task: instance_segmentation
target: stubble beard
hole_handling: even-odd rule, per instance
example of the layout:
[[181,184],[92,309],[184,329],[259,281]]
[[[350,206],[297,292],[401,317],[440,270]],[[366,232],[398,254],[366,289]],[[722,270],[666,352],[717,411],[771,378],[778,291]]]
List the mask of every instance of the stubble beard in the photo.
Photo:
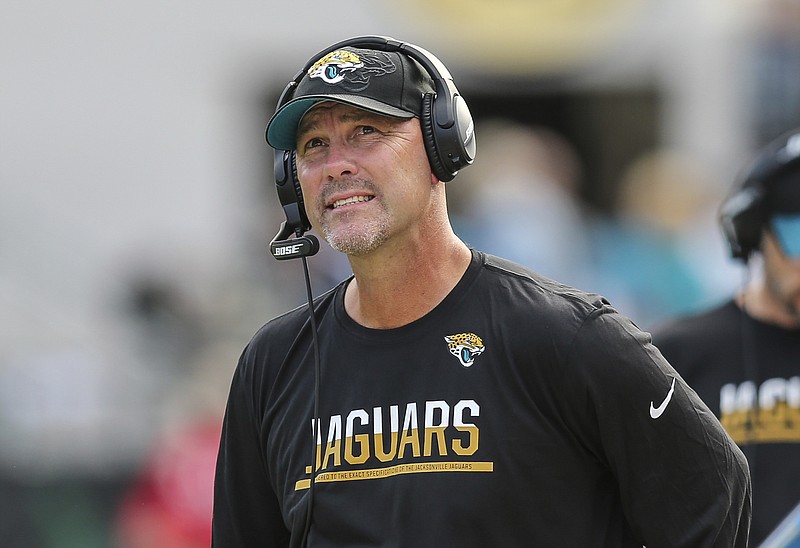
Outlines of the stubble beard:
[[[333,249],[350,256],[363,256],[379,248],[388,238],[390,225],[388,212],[382,202],[378,202],[379,213],[368,218],[360,218],[360,213],[356,212],[352,215],[346,212],[337,212],[335,222],[329,222],[328,216],[323,214],[320,223],[320,229],[324,238]],[[377,194],[372,183],[362,181],[356,186],[360,189],[368,189],[373,195]],[[326,198],[325,194],[334,191],[337,185],[333,185],[323,193],[322,200]]]
[[384,217],[373,221],[360,223],[356,226],[352,226],[335,228],[323,223],[322,228],[323,235],[331,247],[335,250],[351,256],[363,256],[377,249],[387,240],[388,224]]
[[767,288],[773,299],[783,310],[787,315],[791,317],[798,326],[800,326],[800,291],[790,283],[781,283],[776,279],[768,277],[766,284]]

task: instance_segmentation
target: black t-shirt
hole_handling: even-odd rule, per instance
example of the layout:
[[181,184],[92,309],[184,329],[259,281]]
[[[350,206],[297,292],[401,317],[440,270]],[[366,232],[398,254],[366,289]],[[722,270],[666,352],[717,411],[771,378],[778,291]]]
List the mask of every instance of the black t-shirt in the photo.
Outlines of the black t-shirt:
[[751,544],[755,545],[766,537],[800,500],[800,330],[788,330],[756,320],[744,313],[732,300],[716,308],[694,316],[677,319],[654,332],[654,342],[669,361],[719,418],[726,429],[743,450],[750,464],[753,490],[753,518],[751,530]]
[[[344,283],[315,301],[320,361],[317,468],[309,546],[457,547],[619,547],[744,546],[749,519],[749,482],[745,459],[704,404],[685,385],[640,330],[601,298],[551,281],[510,262],[473,251],[473,261],[455,289],[429,314],[398,329],[376,330],[357,325],[344,311]],[[301,307],[267,323],[245,349],[232,382],[217,469],[214,518],[215,547],[298,546],[307,516],[312,450],[314,391],[314,351],[308,311]]]

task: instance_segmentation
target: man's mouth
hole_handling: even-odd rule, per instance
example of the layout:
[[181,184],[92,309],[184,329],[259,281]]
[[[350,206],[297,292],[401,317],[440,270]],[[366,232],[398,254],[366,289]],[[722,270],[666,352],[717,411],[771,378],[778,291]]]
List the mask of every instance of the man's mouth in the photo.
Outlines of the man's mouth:
[[371,200],[375,197],[372,195],[356,195],[343,199],[337,200],[329,207],[332,209],[337,209],[337,208],[356,203],[366,202]]

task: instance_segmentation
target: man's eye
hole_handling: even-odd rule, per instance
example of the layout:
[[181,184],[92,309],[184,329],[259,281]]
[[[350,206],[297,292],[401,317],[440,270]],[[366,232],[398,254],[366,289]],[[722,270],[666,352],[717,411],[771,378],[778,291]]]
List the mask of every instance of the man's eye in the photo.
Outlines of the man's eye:
[[377,131],[375,127],[371,126],[360,126],[359,129],[359,133],[364,134],[368,134],[373,133]]
[[317,138],[313,138],[308,140],[305,146],[305,149],[309,149],[318,147],[323,145],[324,143],[321,139]]

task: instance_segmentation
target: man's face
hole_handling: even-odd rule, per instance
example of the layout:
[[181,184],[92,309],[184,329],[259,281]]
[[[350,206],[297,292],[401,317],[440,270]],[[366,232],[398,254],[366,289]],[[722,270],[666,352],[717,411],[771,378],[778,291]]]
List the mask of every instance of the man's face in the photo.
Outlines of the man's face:
[[785,310],[800,320],[800,258],[791,258],[786,256],[775,235],[770,231],[765,231],[761,244],[761,250],[764,261],[764,268],[767,288],[773,298],[783,306]]
[[428,209],[433,178],[424,148],[419,120],[388,117],[334,102],[324,102],[313,107],[302,119],[297,136],[297,168],[309,219],[333,248],[349,255],[358,256],[367,254],[393,238],[405,236],[413,237],[420,225],[420,219]]

